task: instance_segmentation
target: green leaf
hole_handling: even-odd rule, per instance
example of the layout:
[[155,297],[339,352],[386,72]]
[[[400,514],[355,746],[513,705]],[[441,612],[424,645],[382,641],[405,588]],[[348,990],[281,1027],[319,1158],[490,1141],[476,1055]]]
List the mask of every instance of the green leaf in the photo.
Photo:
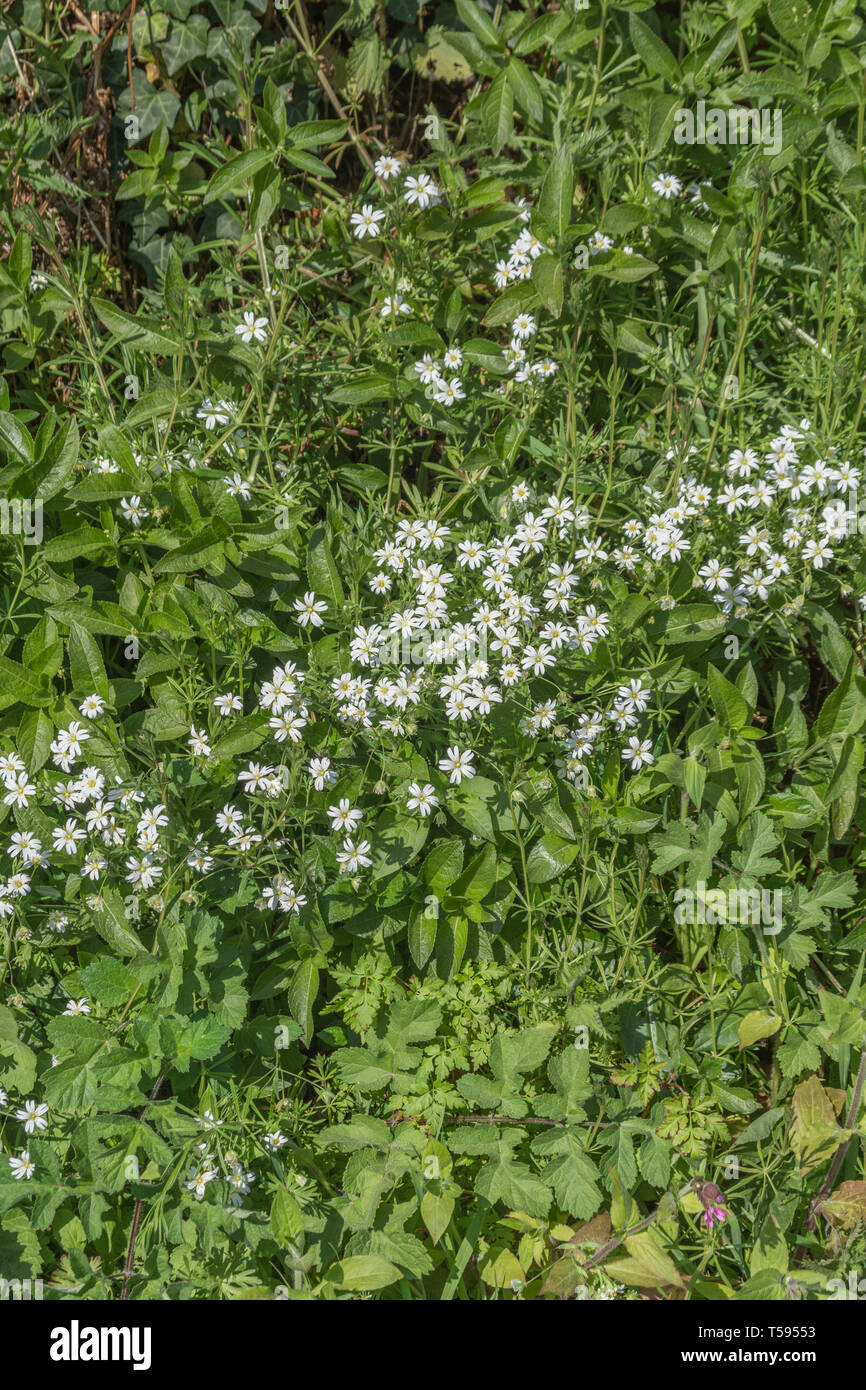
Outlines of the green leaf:
[[534,844],[527,860],[527,877],[529,882],[535,884],[546,883],[563,872],[574,860],[578,852],[578,845],[561,839],[558,835],[547,833]]
[[542,125],[544,118],[544,105],[541,91],[533,72],[519,59],[512,55],[507,64],[508,79],[519,109],[532,121],[537,125]]
[[738,1028],[738,1041],[740,1049],[748,1047],[754,1043],[772,1036],[778,1031],[782,1023],[782,1016],[763,1010],[753,1010],[742,1019]]
[[6,705],[19,701],[29,706],[40,706],[51,702],[51,693],[49,683],[44,677],[35,677],[21,665],[4,656],[0,656],[0,705]]
[[24,760],[28,773],[32,777],[44,766],[50,755],[50,744],[54,735],[54,727],[52,722],[42,710],[30,709],[23,714],[18,729],[16,740],[17,751]]
[[306,563],[307,573],[312,590],[326,600],[335,609],[339,611],[345,603],[345,597],[337,566],[330,548],[324,527],[320,525],[313,529],[307,547]]
[[234,193],[245,184],[251,181],[256,174],[270,162],[273,157],[269,149],[259,148],[233,156],[215,172],[209,181],[204,196],[204,202],[208,203]]
[[432,894],[441,896],[459,876],[463,866],[464,845],[462,840],[456,839],[438,840],[427,855],[421,868],[421,876]]
[[90,300],[90,304],[99,320],[114,338],[137,351],[168,356],[176,354],[180,349],[176,339],[170,336],[157,325],[144,318],[127,314],[108,301],[95,297]]
[[313,1034],[313,1006],[319,990],[319,971],[311,959],[300,962],[294,974],[287,995],[287,1000],[290,1014],[302,1029],[302,1038],[304,1045],[308,1046]]
[[215,517],[198,531],[196,535],[166,553],[153,567],[154,574],[183,574],[192,573],[222,559],[225,548],[225,540],[230,531],[226,523],[221,517]]
[[91,634],[78,623],[70,622],[69,647],[70,667],[73,689],[83,694],[95,693],[107,699],[109,695],[108,681],[99,647]]
[[[394,395],[395,387],[394,381],[376,373],[369,372],[358,374],[350,383],[331,392],[328,399],[336,403],[357,406],[375,401],[388,400]],[[407,326],[399,324],[395,326],[395,332]]]
[[728,731],[736,733],[749,722],[749,712],[747,703],[735,685],[729,681],[711,663],[708,667],[708,686],[716,716],[721,726]]
[[499,153],[504,145],[509,141],[513,133],[513,113],[514,99],[507,73],[507,69],[503,69],[492,82],[483,100],[481,111],[482,121],[487,139],[495,154]]
[[330,1282],[345,1290],[357,1292],[366,1292],[381,1289],[399,1280],[402,1276],[400,1269],[382,1257],[371,1255],[361,1255],[345,1257],[341,1262],[330,1267],[325,1276]]
[[531,310],[538,302],[538,291],[530,279],[511,286],[495,300],[483,318],[484,327],[498,327],[510,323],[517,314]]
[[411,862],[421,850],[429,834],[429,821],[424,818],[411,817],[406,813],[388,807],[378,817],[371,837],[373,848],[370,876],[374,880],[390,876]]
[[498,51],[503,51],[505,46],[503,37],[478,4],[471,0],[456,0],[457,12],[461,20],[480,42],[493,47]]
[[562,263],[559,258],[548,253],[543,253],[532,263],[532,281],[538,291],[540,300],[554,318],[558,318],[562,309],[564,293],[564,275]]
[[679,67],[672,52],[644,21],[640,19],[634,12],[630,12],[628,20],[630,37],[634,48],[650,72],[661,76],[672,83],[679,81]]
[[93,924],[96,930],[112,949],[122,956],[131,956],[137,954],[143,950],[142,942],[129,925],[129,919],[124,902],[118,893],[111,889],[106,888],[101,891],[102,906],[93,913]]
[[544,178],[539,197],[537,210],[539,219],[557,235],[562,235],[570,223],[574,189],[573,162],[571,152],[564,146],[557,150]]
[[270,1210],[270,1223],[274,1238],[279,1246],[283,1248],[297,1247],[304,1230],[302,1212],[295,1198],[285,1187],[279,1187],[275,1195]]

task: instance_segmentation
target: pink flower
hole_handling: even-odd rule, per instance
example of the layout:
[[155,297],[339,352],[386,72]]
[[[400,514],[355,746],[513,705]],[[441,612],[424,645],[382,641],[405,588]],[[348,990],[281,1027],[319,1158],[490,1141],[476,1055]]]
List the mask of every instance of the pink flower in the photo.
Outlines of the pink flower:
[[717,1223],[720,1225],[726,1221],[727,1213],[724,1207],[712,1205],[705,1210],[702,1221],[708,1230],[712,1230]]

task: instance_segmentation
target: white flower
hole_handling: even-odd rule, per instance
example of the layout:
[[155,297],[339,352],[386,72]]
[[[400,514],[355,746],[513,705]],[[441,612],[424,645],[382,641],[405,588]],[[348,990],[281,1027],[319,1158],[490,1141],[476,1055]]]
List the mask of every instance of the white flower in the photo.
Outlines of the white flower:
[[317,791],[323,791],[325,787],[334,785],[338,779],[338,774],[331,766],[330,759],[325,757],[311,759],[308,770]]
[[591,254],[597,254],[609,251],[613,246],[613,241],[611,237],[596,230],[591,236],[588,244],[588,248]]
[[267,784],[274,774],[274,768],[268,765],[261,766],[256,763],[250,763],[247,769],[238,774],[239,780],[245,784],[245,791],[249,794],[266,788]]
[[377,175],[384,180],[387,181],[399,174],[401,169],[400,161],[395,156],[382,155],[376,161],[374,165],[374,170]]
[[233,712],[240,712],[243,708],[243,704],[240,697],[228,691],[226,694],[215,697],[213,703],[221,717],[226,717]]
[[192,753],[197,756],[210,756],[211,748],[207,740],[207,730],[197,731],[194,726],[190,726],[190,735],[188,740]]
[[360,867],[369,867],[372,862],[369,852],[371,847],[369,841],[363,840],[356,846],[350,837],[345,837],[342,850],[337,852],[336,858],[342,872],[354,872]]
[[217,425],[224,426],[230,422],[233,412],[233,406],[228,402],[222,399],[214,405],[210,399],[206,398],[197,412],[197,418],[202,421],[207,430],[213,430]]
[[535,334],[537,327],[536,321],[533,316],[526,313],[521,313],[516,316],[512,323],[511,329],[513,338],[523,341]]
[[104,711],[106,702],[103,697],[96,694],[92,694],[87,696],[79,707],[79,713],[84,717],[90,719],[95,719]]
[[68,855],[74,855],[77,851],[79,841],[85,838],[87,832],[77,825],[74,819],[66,819],[65,826],[52,829],[52,836],[54,843],[54,849],[58,852],[62,850]]
[[152,887],[161,877],[163,873],[162,867],[154,862],[152,854],[146,853],[139,858],[131,855],[126,862],[126,867],[129,871],[126,875],[126,881],[130,883],[135,887],[140,887],[146,890]]
[[303,598],[294,600],[294,607],[297,613],[297,622],[302,626],[311,625],[318,628],[323,626],[323,620],[319,615],[327,610],[327,604],[322,600],[317,599],[314,592],[309,591],[304,594]]
[[411,313],[411,307],[405,299],[399,294],[385,297],[381,311],[380,316],[384,318],[395,317],[399,314],[407,315]]
[[804,559],[811,561],[813,569],[822,569],[825,561],[833,558],[834,552],[825,540],[817,540],[811,539],[806,541],[801,553]]
[[652,182],[652,190],[667,200],[679,195],[682,191],[682,181],[675,175],[667,173],[662,173]]
[[644,764],[648,765],[654,763],[654,757],[651,750],[652,746],[650,739],[640,740],[634,736],[629,738],[626,746],[621,751],[622,759],[629,761],[632,770],[639,770]]
[[234,1164],[226,1179],[231,1189],[230,1200],[231,1204],[237,1206],[241,1205],[243,1196],[248,1194],[252,1184],[255,1180],[254,1172],[245,1172],[240,1164]]
[[465,393],[462,388],[459,378],[453,377],[448,381],[440,378],[434,392],[434,398],[436,402],[447,407],[457,401],[465,398]]
[[459,785],[464,778],[469,779],[475,776],[475,769],[473,763],[474,753],[470,750],[461,750],[458,745],[446,748],[446,754],[438,761],[438,766],[441,771],[450,774],[449,779],[450,783]]
[[44,1117],[48,1114],[49,1106],[45,1103],[39,1103],[34,1099],[24,1101],[22,1108],[17,1110],[15,1118],[24,1123],[25,1133],[31,1133],[35,1131],[44,1131],[48,1126],[48,1122]]
[[83,997],[80,999],[70,999],[64,1011],[64,1016],[84,1016],[90,1014],[91,1010],[87,997]]
[[363,812],[356,808],[352,808],[348,798],[342,798],[337,806],[327,807],[327,814],[332,823],[331,827],[332,831],[337,832],[345,830],[353,831],[363,818]]
[[187,857],[186,862],[189,867],[200,873],[206,873],[213,867],[214,861],[213,857],[208,853],[207,846],[202,845],[194,848]]
[[9,1164],[12,1172],[13,1178],[17,1180],[24,1179],[31,1179],[35,1171],[35,1165],[30,1156],[29,1151],[24,1150],[18,1158],[13,1156],[9,1158]]
[[143,505],[140,495],[133,495],[129,498],[121,498],[120,505],[124,515],[134,528],[140,527],[143,521],[147,519],[150,513]]
[[417,204],[419,209],[424,210],[440,200],[439,190],[429,175],[424,172],[417,176],[408,176],[405,183],[403,198],[410,205]]
[[255,340],[260,343],[266,342],[268,337],[268,319],[264,317],[256,317],[252,311],[246,311],[240,324],[236,326],[234,332],[245,343],[249,343]]
[[234,471],[230,478],[224,479],[224,485],[227,492],[231,497],[240,496],[243,501],[248,501],[251,494],[251,487],[249,483],[245,481],[237,471]]
[[352,213],[350,220],[354,235],[358,239],[362,239],[368,235],[374,238],[378,236],[381,230],[379,225],[385,218],[384,210],[374,209],[373,204],[364,204],[360,212]]
[[422,817],[429,816],[432,810],[440,805],[433,786],[427,782],[422,788],[418,782],[412,782],[409,787],[409,796],[406,803],[409,810],[417,810]]

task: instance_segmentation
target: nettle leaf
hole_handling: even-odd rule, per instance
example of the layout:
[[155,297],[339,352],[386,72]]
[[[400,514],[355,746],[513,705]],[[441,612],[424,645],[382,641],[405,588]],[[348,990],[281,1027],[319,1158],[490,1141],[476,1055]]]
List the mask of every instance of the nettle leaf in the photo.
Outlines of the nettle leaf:
[[128,968],[112,956],[105,956],[80,969],[76,974],[76,987],[83,994],[109,1007],[125,1004],[139,984],[137,977]]
[[829,1158],[848,1136],[848,1132],[840,1127],[836,1120],[836,1113],[830,1097],[818,1078],[813,1075],[798,1085],[794,1092],[792,1104],[794,1121],[791,1139],[791,1146],[798,1161],[801,1175],[806,1173]]
[[709,881],[714,872],[714,861],[723,842],[727,823],[723,815],[715,814],[711,817],[705,811],[700,817],[694,838],[685,881],[693,889],[699,881]]
[[653,874],[668,873],[690,859],[692,835],[689,827],[681,822],[673,822],[665,830],[650,837],[650,847],[656,852],[651,867]]

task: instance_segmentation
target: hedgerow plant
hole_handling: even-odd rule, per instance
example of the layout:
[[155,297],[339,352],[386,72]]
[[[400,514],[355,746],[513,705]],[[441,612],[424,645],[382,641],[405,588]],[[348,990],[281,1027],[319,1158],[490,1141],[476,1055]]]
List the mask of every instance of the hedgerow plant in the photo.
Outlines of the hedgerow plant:
[[[107,22],[75,69],[39,11],[14,7],[9,178],[53,188],[30,63],[47,50],[76,122],[98,58],[116,86],[110,194],[132,219],[126,244],[89,237],[99,198],[90,185],[74,237],[32,200],[9,204],[0,288],[5,339],[0,421],[2,536],[0,1159],[0,1275],[42,1278],[54,1298],[761,1299],[834,1297],[863,1259],[864,918],[862,911],[866,566],[861,533],[863,29],[852,5],[690,7],[677,32],[645,4],[503,13],[463,0],[422,25],[402,7],[369,36],[370,7],[286,7],[264,17],[188,5]],[[698,100],[721,110],[781,101],[779,145],[678,141]],[[133,52],[149,67],[147,104],[124,88]]]

